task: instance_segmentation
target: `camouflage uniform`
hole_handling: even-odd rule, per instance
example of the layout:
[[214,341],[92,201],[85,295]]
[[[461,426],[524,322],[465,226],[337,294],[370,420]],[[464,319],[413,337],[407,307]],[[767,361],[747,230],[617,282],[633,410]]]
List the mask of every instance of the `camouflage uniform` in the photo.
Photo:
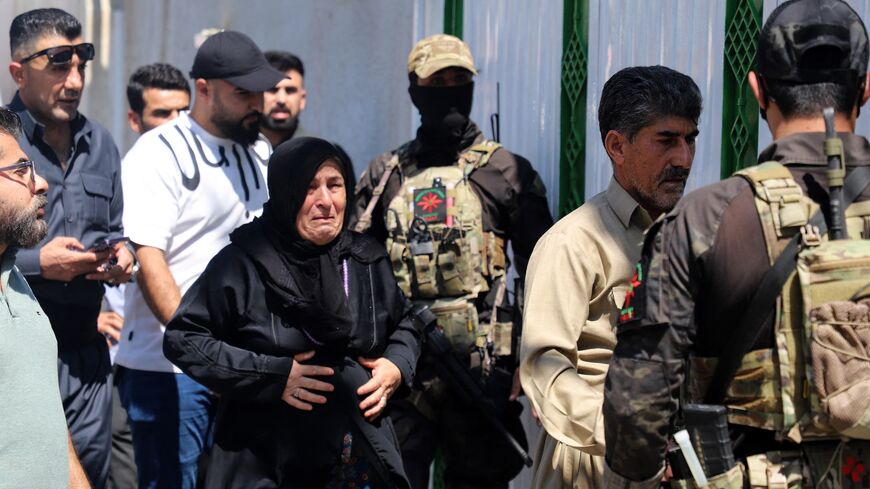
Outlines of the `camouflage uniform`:
[[[798,223],[796,210],[810,199],[822,209],[826,221],[830,216],[824,133],[794,133],[795,127],[823,126],[822,108],[834,104],[839,125],[854,124],[855,110],[862,105],[869,57],[866,27],[854,9],[842,0],[787,0],[774,9],[759,33],[756,65],[748,80],[764,116],[771,110],[770,129],[777,140],[760,154],[759,162],[778,161],[791,176],[778,181],[783,187],[756,199],[756,188],[740,175],[691,193],[647,231],[640,264],[640,280],[631,300],[632,308],[617,327],[617,341],[606,380],[604,406],[606,450],[605,485],[610,488],[658,487],[664,470],[663,461],[680,401],[699,402],[698,393],[706,391],[705,378],[741,338],[735,337],[753,298],[771,264],[783,251],[778,242],[769,241],[769,222],[777,221],[780,230]],[[793,314],[796,282],[790,278],[788,293],[778,296],[776,312],[761,326],[742,360],[743,369],[733,375],[726,397],[734,456],[747,462],[708,480],[711,487],[741,487],[740,471],[744,469],[754,487],[803,487],[815,477],[816,487],[870,487],[870,475],[863,466],[870,457],[870,441],[846,441],[785,435],[777,427],[788,426],[795,406],[790,403],[808,404],[812,387],[784,374],[794,361],[783,354],[789,347],[780,343],[782,327],[778,318]],[[870,166],[870,144],[864,137],[840,132],[847,176],[859,167]],[[856,218],[864,220],[859,238],[870,238],[870,222],[865,213],[870,190],[864,189],[850,209],[862,207]],[[788,191],[795,201],[780,196],[774,216],[772,194]],[[773,365],[782,372],[776,377],[767,367]],[[798,326],[792,323],[787,331],[790,335]]]
[[[716,358],[730,338],[733,325],[740,320],[758,284],[769,267],[769,260],[751,187],[743,178],[733,177],[689,194],[668,214],[647,232],[641,260],[641,284],[634,291],[634,313],[619,324],[617,334],[618,339],[606,380],[604,409],[607,455],[610,483],[620,476],[633,481],[647,481],[637,487],[657,487],[663,470],[663,459],[685,375],[685,362]],[[759,161],[777,161],[787,166],[796,181],[811,198],[825,207],[828,198],[822,133],[802,133],[778,140],[760,155]],[[744,435],[744,441],[734,449],[738,457],[774,450],[800,449],[797,444],[777,441],[771,432],[734,425],[734,429]],[[870,165],[870,144],[865,138],[852,134],[839,134],[843,140],[848,174],[854,167]],[[843,466],[833,470],[851,471],[848,460],[870,460],[870,450],[858,448],[854,453],[843,455]],[[751,350],[774,348],[771,320]],[[870,472],[858,475],[854,487],[870,487]],[[870,201],[869,188],[855,202]],[[763,385],[759,382],[746,382],[744,386]],[[745,392],[747,398],[752,398],[753,392]]]
[[[474,171],[469,177],[472,187],[483,205],[483,230],[510,242],[513,250],[513,261],[519,276],[524,277],[529,258],[536,242],[553,223],[547,203],[545,189],[537,173],[526,159],[502,148],[494,153],[485,166]],[[427,472],[437,445],[445,448],[448,470],[451,464],[455,467],[461,461],[470,470],[479,465],[483,471],[494,470],[494,475],[499,474],[499,450],[487,450],[485,445],[496,442],[498,436],[489,432],[485,423],[471,421],[476,415],[473,408],[460,406],[453,399],[441,397],[434,401],[431,411],[441,413],[435,418],[430,411],[424,415],[407,402],[393,401],[391,411],[400,440],[406,469],[413,482],[416,467]],[[353,220],[358,219],[366,207],[387,163],[396,151],[391,151],[374,159],[358,182]],[[369,233],[385,243],[387,235],[384,220],[384,209],[400,189],[403,175],[400,167],[391,176],[375,209]],[[436,377],[433,368],[423,357],[417,373],[416,389],[418,393]],[[488,322],[492,305],[492,294],[482,295],[477,303],[480,322]],[[472,124],[467,147],[484,140],[482,133]],[[507,423],[520,433],[517,410]],[[404,147],[412,159],[418,146],[415,140]],[[509,372],[513,372],[516,367],[514,358],[501,365]],[[476,444],[481,444],[482,450],[469,449]]]
[[[519,315],[513,314],[506,294],[507,244],[509,240],[517,273],[522,278],[536,242],[553,223],[543,184],[529,161],[487,140],[469,117],[474,89],[472,78],[477,72],[469,47],[457,37],[440,34],[421,39],[408,54],[409,96],[421,115],[417,138],[373,160],[358,183],[351,222],[388,246],[394,271],[405,294],[418,303],[430,306],[438,317],[438,325],[450,339],[456,356],[478,364],[493,411],[521,444],[526,442],[519,416],[522,406],[508,398],[517,361],[510,348],[520,330]],[[425,489],[429,484],[429,469],[438,446],[443,450],[446,487],[506,487],[522,466],[522,461],[477,409],[459,400],[438,374],[434,359],[424,345],[412,391],[406,400],[391,400],[388,411],[395,424],[405,470],[414,489]],[[487,323],[489,332],[480,336],[481,325]]]

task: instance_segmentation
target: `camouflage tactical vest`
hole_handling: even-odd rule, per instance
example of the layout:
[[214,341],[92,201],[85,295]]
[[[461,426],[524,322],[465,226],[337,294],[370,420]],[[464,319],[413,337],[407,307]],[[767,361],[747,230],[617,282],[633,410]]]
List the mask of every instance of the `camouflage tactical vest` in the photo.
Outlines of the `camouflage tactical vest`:
[[477,311],[474,302],[479,293],[489,291],[497,280],[499,289],[503,287],[506,263],[503,240],[491,232],[483,232],[483,204],[472,188],[469,178],[474,171],[486,165],[492,154],[501,147],[497,142],[484,141],[471,147],[461,154],[456,165],[418,168],[414,161],[399,161],[404,178],[400,189],[385,209],[386,245],[398,284],[410,299],[428,304],[438,318],[439,324],[458,351],[468,351],[494,339],[496,355],[510,353],[510,323],[502,324],[493,320],[487,325],[479,325]]
[[[803,245],[797,259],[797,268],[788,279],[778,300],[774,325],[775,347],[747,353],[728,389],[725,402],[729,409],[729,422],[775,431],[783,437],[799,443],[809,439],[837,438],[870,439],[870,277],[870,201],[854,203],[846,211],[849,240],[828,241],[807,227],[810,217],[819,209],[816,203],[806,196],[785,167],[774,161],[736,172],[752,185],[771,264],[775,262],[789,240],[797,233],[803,233]],[[716,358],[692,358],[690,366],[689,396],[696,399],[703,399],[707,383],[715,368]]]

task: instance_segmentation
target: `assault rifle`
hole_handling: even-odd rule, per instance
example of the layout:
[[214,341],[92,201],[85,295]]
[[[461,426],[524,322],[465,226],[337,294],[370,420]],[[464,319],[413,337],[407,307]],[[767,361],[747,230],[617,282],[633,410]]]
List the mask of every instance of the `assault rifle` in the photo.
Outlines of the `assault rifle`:
[[496,111],[490,115],[490,121],[492,134],[494,142],[500,142],[500,83],[496,81]]
[[436,367],[440,375],[463,401],[483,413],[485,418],[522,459],[526,467],[531,467],[534,462],[522,446],[505,427],[501,422],[491,401],[486,397],[484,389],[473,376],[467,366],[463,365],[454,354],[452,346],[446,336],[437,326],[436,316],[426,306],[416,305],[412,314],[417,327],[425,336],[429,351],[434,354]]
[[828,235],[830,240],[836,240],[847,239],[844,235],[845,211],[843,207],[843,189],[845,174],[845,165],[843,155],[843,144],[841,139],[837,137],[834,122],[835,110],[831,107],[823,109],[826,136],[825,145],[825,151],[828,161],[828,165],[826,174],[828,182],[829,192],[830,226]]

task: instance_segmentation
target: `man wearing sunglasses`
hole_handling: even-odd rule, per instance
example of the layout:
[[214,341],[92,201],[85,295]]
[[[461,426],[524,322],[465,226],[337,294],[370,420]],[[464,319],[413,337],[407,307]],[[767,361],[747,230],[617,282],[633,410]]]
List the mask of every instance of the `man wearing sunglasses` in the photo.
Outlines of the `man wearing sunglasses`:
[[127,282],[132,270],[133,255],[121,244],[106,251],[96,251],[93,246],[101,240],[122,237],[122,201],[119,154],[109,132],[77,111],[84,86],[86,64],[95,54],[94,45],[82,41],[80,23],[70,13],[57,9],[35,9],[16,16],[10,28],[11,62],[8,69],[19,90],[9,106],[22,120],[22,132],[17,141],[34,162],[37,173],[49,182],[45,219],[48,235],[32,249],[19,251],[17,263],[53,326],[58,346],[58,369],[60,392],[73,442],[88,476],[95,488],[105,488],[108,471],[111,440],[111,369],[106,341],[95,329],[103,295],[103,281],[111,284]]

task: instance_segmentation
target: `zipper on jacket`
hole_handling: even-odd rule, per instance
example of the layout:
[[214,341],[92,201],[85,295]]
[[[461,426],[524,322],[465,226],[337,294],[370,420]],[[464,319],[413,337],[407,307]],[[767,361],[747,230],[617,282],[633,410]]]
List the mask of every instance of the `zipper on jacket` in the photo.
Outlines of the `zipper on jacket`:
[[370,285],[371,305],[372,323],[373,327],[372,342],[370,349],[370,351],[374,349],[377,339],[377,324],[375,310],[376,305],[375,300],[374,293],[373,276],[371,268],[371,264],[367,264],[367,268]]
[[274,314],[270,313],[271,323],[271,330],[274,343],[277,345],[278,343],[275,324],[275,318]]

